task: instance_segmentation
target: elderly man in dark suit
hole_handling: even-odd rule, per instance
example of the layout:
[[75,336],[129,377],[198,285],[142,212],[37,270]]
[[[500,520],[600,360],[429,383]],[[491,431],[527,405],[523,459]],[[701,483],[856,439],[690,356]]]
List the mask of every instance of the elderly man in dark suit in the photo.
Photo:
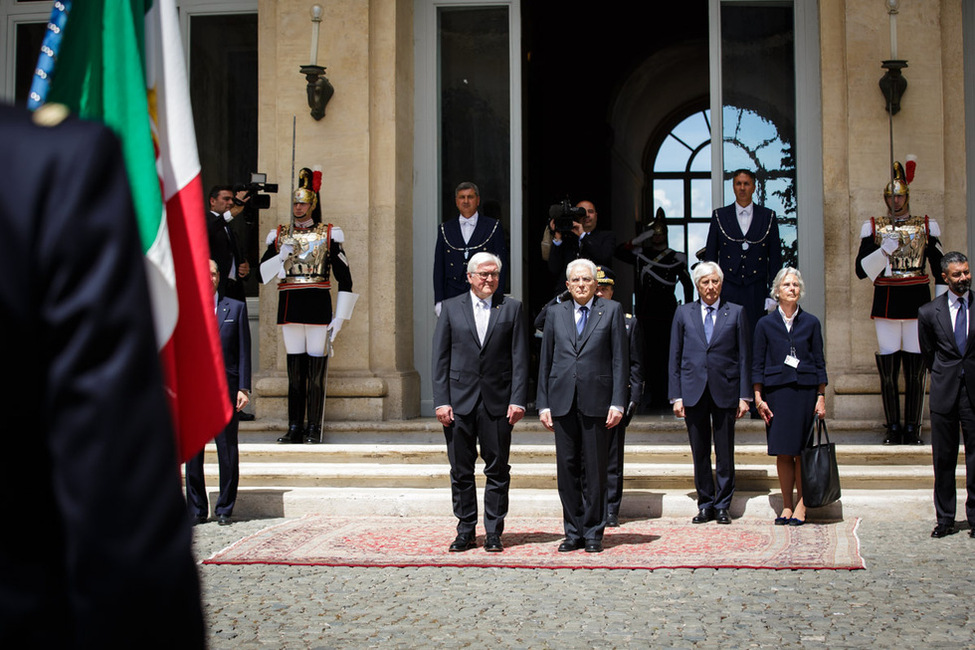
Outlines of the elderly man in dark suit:
[[0,158],[0,175],[8,185],[0,196],[0,267],[8,280],[0,285],[0,332],[8,371],[0,374],[9,487],[0,496],[4,513],[31,512],[29,526],[10,524],[0,543],[0,648],[128,647],[134,644],[173,648],[204,648],[205,640],[197,574],[191,550],[191,533],[178,481],[176,452],[156,345],[145,268],[127,176],[119,143],[108,128],[66,117],[65,108],[47,104],[31,116],[24,110],[0,105],[0,137],[5,155]]
[[486,480],[484,499],[485,551],[503,552],[501,537],[507,512],[510,477],[509,454],[513,427],[524,415],[527,402],[528,334],[522,304],[498,291],[502,261],[495,255],[482,251],[474,255],[467,264],[470,291],[445,301],[434,332],[432,361],[433,395],[437,419],[443,425],[450,465],[453,511],[458,520],[456,539],[450,545],[449,552],[462,552],[474,547],[478,511],[474,472],[479,442]]
[[[729,511],[735,486],[734,451],[735,420],[747,414],[750,398],[750,345],[746,315],[742,307],[722,298],[722,270],[715,262],[703,262],[694,269],[693,278],[701,300],[679,306],[672,324],[669,369],[669,394],[675,416],[685,419],[691,446],[699,512],[691,521],[697,524],[716,519],[719,524],[731,524]],[[716,479],[712,479],[711,453],[712,437],[714,444]]]
[[942,276],[950,290],[920,308],[918,314],[918,330],[920,347],[926,366],[931,370],[930,407],[932,430],[932,449],[935,480],[934,495],[937,523],[931,534],[936,539],[955,533],[956,495],[955,476],[960,429],[965,448],[967,502],[965,507],[970,537],[975,537],[975,348],[971,306],[971,273],[967,257],[959,252],[948,252],[941,260]]
[[572,299],[548,306],[540,357],[537,398],[540,420],[547,429],[555,433],[558,487],[563,509],[565,538],[557,550],[563,553],[583,548],[588,552],[601,552],[607,512],[607,491],[608,430],[621,423],[627,402],[629,362],[627,336],[621,304],[596,297],[596,266],[589,260],[579,259],[570,262],[566,270],[567,285]]
[[[231,420],[215,440],[218,455],[220,491],[214,509],[219,525],[230,525],[239,483],[239,461],[238,438],[239,414],[249,402],[251,371],[250,336],[247,312],[245,303],[225,296],[220,297],[217,291],[220,281],[220,275],[217,263],[212,258],[209,262],[211,278],[214,287],[215,311],[222,348],[230,400],[233,408]],[[187,500],[193,519],[197,524],[208,520],[209,508],[204,477],[204,453],[202,449],[198,455],[186,463],[186,484]]]
[[751,201],[757,185],[755,174],[746,168],[733,172],[733,186],[736,202],[713,211],[706,244],[704,260],[718,263],[724,273],[722,299],[745,307],[748,325],[748,339],[751,340],[754,325],[775,303],[768,298],[772,280],[782,265],[781,244],[775,212]]
[[478,187],[472,182],[463,182],[455,189],[455,203],[460,216],[443,223],[439,227],[434,256],[434,268],[433,272],[434,286],[435,314],[440,315],[443,300],[463,294],[469,290],[467,278],[467,267],[472,256],[480,252],[490,252],[501,260],[502,268],[498,286],[503,294],[506,283],[508,253],[504,230],[501,221],[479,214],[480,197]]

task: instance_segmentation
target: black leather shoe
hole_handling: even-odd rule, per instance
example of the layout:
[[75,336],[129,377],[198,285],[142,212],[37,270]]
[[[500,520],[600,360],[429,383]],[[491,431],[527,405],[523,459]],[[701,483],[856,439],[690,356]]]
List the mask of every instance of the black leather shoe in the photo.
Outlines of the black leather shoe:
[[587,541],[585,544],[585,552],[590,553],[598,553],[602,552],[603,548],[602,543],[598,541]]
[[302,444],[304,436],[303,426],[292,424],[284,436],[278,438],[277,442],[281,444]]
[[218,516],[218,525],[223,526],[228,526],[232,524],[230,515],[222,514]]
[[732,520],[729,511],[726,509],[717,509],[716,513],[715,518],[718,524],[731,524]]
[[449,545],[449,552],[462,552],[474,548],[476,545],[475,537],[472,535],[458,534],[454,541]]
[[582,540],[572,540],[566,539],[560,544],[558,548],[558,552],[569,552],[577,550],[583,548],[585,544]]
[[933,530],[931,534],[931,538],[942,538],[953,534],[957,532],[953,524],[948,524],[938,523]]
[[195,516],[193,519],[193,524],[194,526],[200,524],[206,523],[208,520],[208,516],[206,515],[198,515],[200,516]]
[[607,515],[607,520],[606,527],[620,527],[620,522],[618,514],[611,513]]
[[702,508],[692,519],[692,524],[702,524],[714,520],[715,516],[714,510],[710,508]]
[[499,534],[488,534],[485,539],[484,548],[486,552],[503,552],[503,545]]
[[974,538],[975,538],[975,526],[974,526],[969,529],[969,534],[968,532],[969,537]]

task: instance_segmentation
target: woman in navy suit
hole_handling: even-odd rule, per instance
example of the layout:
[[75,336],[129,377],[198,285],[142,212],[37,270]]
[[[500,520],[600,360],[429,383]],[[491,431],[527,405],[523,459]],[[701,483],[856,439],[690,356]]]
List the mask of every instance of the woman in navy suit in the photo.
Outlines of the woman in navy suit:
[[[752,378],[756,408],[766,424],[768,453],[777,457],[777,472],[783,498],[783,509],[775,524],[799,526],[805,523],[805,508],[802,498],[800,453],[815,416],[825,418],[825,388],[827,383],[821,326],[817,318],[799,308],[798,301],[804,294],[804,283],[798,270],[788,267],[780,270],[773,281],[771,295],[778,303],[778,308],[758,321],[754,335]],[[797,491],[793,502],[793,486]]]

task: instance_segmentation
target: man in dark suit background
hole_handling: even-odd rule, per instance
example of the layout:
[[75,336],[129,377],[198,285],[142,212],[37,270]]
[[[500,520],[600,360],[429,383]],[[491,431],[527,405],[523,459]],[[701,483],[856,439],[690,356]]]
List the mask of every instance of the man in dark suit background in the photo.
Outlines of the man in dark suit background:
[[[191,549],[191,533],[179,484],[175,445],[156,346],[145,269],[128,180],[118,140],[103,126],[66,117],[65,108],[47,104],[31,116],[24,110],[0,105],[1,176],[7,185],[0,198],[0,267],[8,281],[0,283],[0,332],[8,371],[0,374],[8,465],[5,477],[11,486],[0,497],[4,513],[30,513],[27,525],[10,524],[0,540],[0,648],[109,648],[143,644],[175,648],[204,648],[205,642],[198,581]],[[12,486],[31,486],[29,496]]]
[[[218,185],[211,188],[209,195],[209,211],[207,217],[207,228],[211,259],[217,262],[220,274],[220,295],[225,296],[241,301],[245,300],[244,282],[249,275],[250,267],[233,227],[232,223],[244,210],[244,204],[237,205],[231,187]],[[236,198],[240,201],[247,201],[246,192],[240,192]]]
[[[747,318],[742,307],[722,298],[722,270],[715,262],[702,262],[693,270],[693,278],[701,300],[680,306],[675,314],[671,335],[669,370],[670,375],[669,394],[675,416],[685,419],[691,446],[699,511],[691,522],[702,523],[716,519],[720,524],[731,524],[730,510],[735,485],[734,452],[735,420],[747,413],[751,386],[749,373],[750,361]],[[712,479],[711,452],[712,437],[714,442],[716,480]]]
[[540,420],[547,429],[555,433],[558,489],[563,508],[565,538],[557,550],[564,552],[585,548],[586,552],[601,552],[606,518],[607,445],[608,431],[621,422],[627,402],[629,360],[626,329],[621,304],[596,297],[596,267],[590,260],[581,259],[570,262],[566,270],[567,284],[573,299],[548,306],[540,357],[537,398]]
[[782,265],[781,244],[775,212],[751,201],[757,185],[755,174],[746,168],[733,172],[733,186],[736,202],[713,211],[706,244],[704,260],[718,263],[724,273],[722,299],[743,306],[747,317],[749,342],[755,323],[774,305],[769,296],[771,282]]
[[[640,403],[644,386],[642,355],[642,335],[639,322],[632,314],[624,313],[624,320],[629,348],[628,389],[627,407],[622,420],[618,425],[609,430],[607,449],[608,456],[607,467],[607,527],[616,527],[620,526],[619,517],[623,491],[624,469],[625,437],[626,429]],[[615,289],[615,273],[609,267],[597,266],[597,285],[596,296],[601,299],[613,300]]]
[[[213,511],[220,525],[230,525],[239,483],[239,464],[238,431],[240,411],[249,403],[251,372],[250,335],[246,306],[244,302],[218,294],[220,275],[217,263],[212,258],[209,262],[214,289],[215,312],[222,348],[229,394],[233,410],[231,420],[215,440],[218,455],[220,491]],[[186,463],[186,494],[191,516],[196,523],[203,523],[208,519],[209,509],[204,476],[204,461],[205,451],[201,450],[198,455]]]
[[433,270],[435,313],[440,316],[443,300],[468,292],[467,270],[470,257],[479,252],[493,253],[501,260],[502,266],[498,286],[502,294],[506,285],[508,253],[503,226],[499,220],[479,214],[480,197],[478,187],[472,182],[463,182],[455,189],[455,202],[460,216],[440,224],[436,244]]
[[512,428],[524,415],[527,401],[528,335],[522,304],[498,291],[502,261],[495,255],[482,251],[474,255],[468,263],[469,292],[445,301],[434,332],[432,357],[433,395],[437,419],[443,425],[451,471],[451,488],[454,513],[458,520],[457,537],[448,549],[453,552],[466,551],[475,545],[477,517],[477,499],[474,472],[479,442],[486,480],[484,499],[485,550],[496,553],[503,550],[501,539],[508,507],[510,476],[509,454]]
[[955,475],[957,460],[960,428],[965,447],[967,502],[965,507],[970,537],[975,537],[975,345],[971,314],[971,274],[967,257],[959,252],[949,252],[943,256],[941,263],[942,275],[950,290],[920,307],[918,314],[919,343],[925,364],[931,371],[930,402],[933,465],[935,477],[934,495],[937,523],[931,534],[936,539],[955,533],[956,496]]

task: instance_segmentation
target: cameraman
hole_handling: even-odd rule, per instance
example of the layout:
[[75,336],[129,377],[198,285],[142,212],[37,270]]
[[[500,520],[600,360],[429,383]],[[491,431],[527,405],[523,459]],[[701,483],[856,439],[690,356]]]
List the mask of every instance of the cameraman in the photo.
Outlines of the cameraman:
[[569,263],[578,258],[591,259],[596,265],[607,266],[612,264],[613,256],[616,245],[613,232],[596,230],[598,216],[593,202],[583,200],[575,205],[584,210],[585,216],[580,215],[578,221],[573,219],[572,231],[564,233],[556,230],[554,219],[548,224],[552,240],[548,260],[549,269],[555,277],[560,277]]
[[218,185],[211,188],[209,195],[209,210],[207,225],[210,253],[210,258],[216,261],[220,275],[219,295],[242,301],[246,300],[244,282],[249,275],[250,267],[231,224],[244,210],[251,197],[246,189],[234,193],[230,185]]

